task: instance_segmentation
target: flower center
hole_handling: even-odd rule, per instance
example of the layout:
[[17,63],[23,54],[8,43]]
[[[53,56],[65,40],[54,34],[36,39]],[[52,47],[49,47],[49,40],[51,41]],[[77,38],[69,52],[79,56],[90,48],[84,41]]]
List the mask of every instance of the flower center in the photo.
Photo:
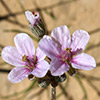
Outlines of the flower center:
[[67,63],[70,67],[68,71],[68,73],[72,76],[74,76],[77,71],[72,67],[71,62],[73,55],[71,51],[71,48],[66,48],[63,52],[61,57],[62,57],[63,62]]
[[62,56],[62,60],[65,62],[70,62],[72,58],[71,52],[71,48],[67,48],[63,51]]
[[36,56],[30,57],[25,55],[22,57],[22,61],[25,62],[26,67],[28,67],[32,72],[33,69],[36,65],[37,61],[37,57]]

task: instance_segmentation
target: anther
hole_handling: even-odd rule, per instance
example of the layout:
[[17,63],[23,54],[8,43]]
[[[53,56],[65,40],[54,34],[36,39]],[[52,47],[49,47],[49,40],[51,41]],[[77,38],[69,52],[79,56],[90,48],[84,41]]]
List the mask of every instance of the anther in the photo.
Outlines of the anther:
[[23,62],[27,60],[27,56],[25,54],[22,58],[22,60]]

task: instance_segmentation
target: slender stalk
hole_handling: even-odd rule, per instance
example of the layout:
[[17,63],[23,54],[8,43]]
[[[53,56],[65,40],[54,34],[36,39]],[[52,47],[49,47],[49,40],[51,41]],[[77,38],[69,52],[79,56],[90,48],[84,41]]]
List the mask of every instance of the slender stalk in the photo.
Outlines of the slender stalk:
[[51,100],[56,100],[56,87],[51,87]]

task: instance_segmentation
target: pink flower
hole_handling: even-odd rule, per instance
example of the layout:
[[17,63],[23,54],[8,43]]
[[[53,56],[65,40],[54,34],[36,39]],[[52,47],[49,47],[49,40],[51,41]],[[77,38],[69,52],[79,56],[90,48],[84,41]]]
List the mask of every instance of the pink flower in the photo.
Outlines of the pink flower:
[[[72,38],[71,38],[68,28],[65,26],[61,26],[56,28],[52,31],[51,35],[52,37],[52,38],[48,36],[45,35],[43,38],[43,39],[40,40],[39,45],[40,49],[50,58],[51,58],[51,61],[50,66],[51,64],[50,70],[52,75],[54,76],[58,76],[63,74],[67,71],[68,71],[70,67],[72,67],[76,69],[86,70],[90,70],[94,68],[95,66],[96,68],[96,63],[93,57],[87,54],[83,53],[81,53],[85,48],[88,42],[90,37],[88,33],[86,31],[82,30],[78,30],[73,33]],[[79,54],[80,53],[82,54]]]
[[32,26],[35,26],[37,22],[39,22],[40,19],[38,11],[36,15],[34,11],[33,13],[29,11],[25,11],[25,14],[27,19]]
[[49,69],[50,66],[49,66],[48,62],[44,60],[45,56],[46,56],[39,48],[39,46],[37,49],[35,54],[35,48],[32,40],[28,35],[24,33],[21,33],[19,34],[14,37],[14,41],[16,46],[16,48],[12,46],[8,46],[3,49],[1,55],[3,60],[10,64],[14,66],[16,66],[16,67],[12,69],[8,76],[8,80],[13,83],[17,83],[23,80],[27,77],[32,74],[37,77],[44,77]]

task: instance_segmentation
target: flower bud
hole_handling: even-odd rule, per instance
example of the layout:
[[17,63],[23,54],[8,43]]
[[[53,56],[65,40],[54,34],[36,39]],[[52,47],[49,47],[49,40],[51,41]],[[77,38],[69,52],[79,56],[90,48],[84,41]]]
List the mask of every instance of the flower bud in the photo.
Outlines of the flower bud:
[[39,38],[43,37],[46,32],[44,25],[45,24],[41,21],[38,11],[37,14],[34,12],[26,11],[25,13],[26,17],[29,22],[29,27],[30,31],[38,37],[41,37]]
[[56,76],[55,79],[56,82],[64,82],[66,79],[66,75],[64,74],[60,76]]
[[45,78],[41,78],[39,79],[38,80],[38,85],[43,88],[45,88],[50,84],[50,80],[49,80]]
[[34,81],[35,76],[33,74],[29,74],[31,75],[28,75],[28,79],[32,81],[33,79]]
[[58,86],[58,82],[54,81],[52,81],[51,84],[52,87],[57,87]]

